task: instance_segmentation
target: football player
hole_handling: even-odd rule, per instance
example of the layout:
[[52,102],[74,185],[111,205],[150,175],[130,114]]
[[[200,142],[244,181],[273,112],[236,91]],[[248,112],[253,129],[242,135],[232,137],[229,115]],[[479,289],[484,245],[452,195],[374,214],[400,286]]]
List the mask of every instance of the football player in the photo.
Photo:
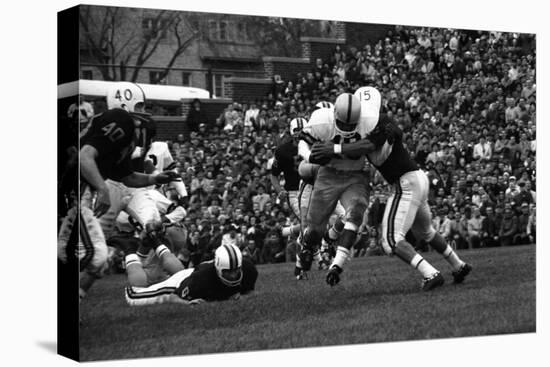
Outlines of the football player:
[[334,109],[322,108],[314,111],[302,133],[307,137],[299,141],[299,153],[306,162],[320,165],[311,196],[307,220],[308,226],[304,233],[304,245],[299,254],[300,261],[304,270],[309,270],[313,259],[313,253],[320,247],[321,241],[329,219],[339,200],[345,209],[344,227],[340,237],[341,246],[338,247],[333,263],[339,264],[344,262],[350,255],[349,249],[355,242],[358,229],[363,220],[364,213],[367,208],[368,188],[368,179],[364,170],[365,162],[365,156],[352,157],[345,154],[340,150],[334,150],[330,158],[311,154],[311,147],[314,142],[328,142],[336,148],[340,148],[341,144],[357,141],[366,136],[366,127],[359,120],[361,109],[359,100],[353,94],[343,93],[336,99]]
[[[273,161],[270,168],[270,177],[271,183],[275,191],[278,195],[281,201],[288,200],[290,207],[298,220],[300,217],[300,206],[298,198],[299,192],[300,177],[298,173],[298,142],[297,137],[306,122],[305,118],[296,118],[290,121],[290,139],[283,139],[282,143],[276,148]],[[279,177],[282,173],[285,183],[282,189],[279,182]],[[299,226],[291,232],[299,232]],[[290,233],[285,232],[282,236],[288,236]]]
[[185,269],[174,274],[164,281],[147,287],[137,287],[131,283],[126,289],[125,295],[127,303],[131,306],[143,306],[164,303],[194,304],[203,302],[220,301],[237,298],[254,290],[258,274],[256,267],[248,258],[244,258],[239,248],[231,243],[220,246],[216,249],[214,259],[210,261],[201,263],[195,269]]
[[[166,231],[173,231],[166,224],[179,222],[187,214],[180,204],[188,195],[184,184],[180,180],[170,182],[167,186],[175,190],[177,194],[177,203],[174,203],[152,187],[130,190],[131,194],[125,210],[129,215],[130,222],[135,225],[136,229],[144,234],[146,238],[137,250],[130,249],[125,259],[127,265],[134,265],[126,268],[130,277],[134,276],[139,277],[142,273],[139,269],[134,271],[134,267],[138,267],[150,262],[151,256],[158,256],[159,264],[169,275],[183,269],[181,262],[170,256],[165,256],[172,251],[166,244]],[[134,161],[136,169],[142,165],[143,172],[154,174],[164,171],[172,171],[176,176],[178,171],[174,168],[175,164],[166,142],[155,141],[144,147],[137,147],[133,154],[137,157]],[[147,230],[147,223],[152,228],[157,228],[153,231]],[[142,155],[144,150],[148,150],[146,154]],[[136,255],[140,262],[135,261]],[[163,254],[162,258],[159,254]]]
[[[361,87],[354,94],[361,102],[361,120],[368,134],[367,138],[354,142],[344,142],[338,145],[326,142],[313,147],[311,155],[317,159],[325,159],[334,155],[335,150],[353,157],[360,157],[366,154],[371,164],[375,166],[389,184],[393,186],[393,192],[387,202],[382,223],[382,241],[384,250],[387,254],[396,256],[419,271],[423,277],[421,288],[427,291],[444,284],[444,279],[440,272],[418,253],[405,238],[406,233],[411,229],[416,238],[424,240],[447,260],[453,270],[454,283],[461,283],[473,267],[461,260],[457,254],[434,229],[431,222],[431,213],[427,200],[429,185],[427,176],[410,157],[402,142],[402,131],[384,114],[380,114],[381,98],[379,91],[372,87]],[[334,260],[325,281],[332,286],[339,282],[344,262]]]
[[[78,208],[72,208],[62,223],[58,239],[58,257],[63,262],[78,260],[81,272],[80,289],[80,296],[83,297],[96,279],[101,275],[108,253],[105,238],[98,219],[113,206],[122,208],[125,204],[125,187],[145,187],[151,185],[168,183],[178,178],[171,172],[163,172],[153,175],[134,172],[131,168],[130,158],[136,144],[145,141],[148,135],[147,127],[150,123],[150,115],[144,111],[145,96],[141,88],[133,83],[121,82],[107,94],[107,101],[109,110],[92,118],[80,136],[80,172],[81,180],[79,194],[80,200]],[[112,190],[106,182],[107,179],[124,184],[120,189],[116,187]]]

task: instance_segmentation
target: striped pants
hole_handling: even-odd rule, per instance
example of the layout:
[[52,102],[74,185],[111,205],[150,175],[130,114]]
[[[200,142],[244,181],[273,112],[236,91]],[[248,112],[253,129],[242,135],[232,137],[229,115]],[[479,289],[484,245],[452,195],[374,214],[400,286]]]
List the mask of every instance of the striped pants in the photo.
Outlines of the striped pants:
[[[79,265],[80,271],[85,271],[100,276],[107,260],[108,252],[104,231],[98,219],[93,215],[93,205],[95,198],[95,193],[93,189],[85,183],[81,183],[80,190],[80,199],[78,207],[71,208],[63,220],[58,236],[58,258],[63,262],[79,261]],[[124,189],[119,189],[115,186],[109,185],[111,205],[109,212],[120,212],[126,204],[125,200],[126,194]],[[109,213],[105,213],[106,218],[102,217],[103,221],[107,220]],[[116,217],[113,213],[113,222]]]
[[394,191],[387,201],[382,222],[382,244],[384,249],[387,254],[392,254],[397,243],[405,239],[406,233],[411,230],[417,239],[430,242],[436,233],[432,225],[431,211],[428,202],[429,180],[425,173],[421,169],[404,174],[394,185]]
[[147,287],[138,287],[128,286],[125,290],[125,296],[127,303],[131,306],[144,306],[165,303],[173,303],[192,304],[200,302],[200,300],[184,300],[174,292],[180,286],[181,282],[193,273],[194,269],[184,269],[174,274],[165,280]]

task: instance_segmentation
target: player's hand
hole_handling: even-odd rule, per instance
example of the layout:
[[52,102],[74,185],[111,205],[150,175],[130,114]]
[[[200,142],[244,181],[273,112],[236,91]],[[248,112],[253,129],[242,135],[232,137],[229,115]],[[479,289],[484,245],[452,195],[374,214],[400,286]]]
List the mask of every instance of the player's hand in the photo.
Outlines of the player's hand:
[[326,277],[326,281],[330,286],[334,286],[339,283],[340,279],[340,274],[342,273],[342,269],[338,266],[337,265],[333,265],[328,272]]
[[318,142],[313,144],[310,156],[309,157],[309,162],[316,164],[323,165],[329,162],[333,158],[334,154],[334,143],[330,142]]
[[182,181],[181,176],[177,173],[173,171],[164,171],[154,176],[155,182],[155,184],[166,184],[175,181]]
[[107,212],[111,205],[110,201],[110,197],[108,188],[106,185],[102,185],[101,187],[97,189],[97,197],[95,202],[94,215],[97,219]]

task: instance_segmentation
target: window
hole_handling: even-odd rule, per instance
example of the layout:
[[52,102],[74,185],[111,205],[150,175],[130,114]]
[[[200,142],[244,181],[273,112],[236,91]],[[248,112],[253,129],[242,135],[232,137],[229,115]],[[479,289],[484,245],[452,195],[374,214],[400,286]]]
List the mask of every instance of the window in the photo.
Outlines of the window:
[[248,40],[247,33],[247,28],[245,23],[238,23],[237,26],[237,40],[241,42],[244,42]]
[[159,19],[150,17],[146,17],[142,19],[142,29],[145,37],[154,38],[160,37],[161,39],[166,38],[167,28],[167,20],[162,18]]
[[228,31],[227,22],[220,22],[219,25],[219,40],[224,41],[228,39],[227,35]]
[[150,84],[167,84],[166,79],[166,77],[162,77],[162,75],[163,73],[159,71],[150,71],[149,74]]
[[208,22],[209,26],[208,30],[209,34],[209,39],[212,40],[217,40],[218,38],[218,24],[216,21],[212,20],[211,20]]
[[224,79],[227,78],[231,77],[232,75],[215,74],[214,73],[212,82],[212,87],[213,91],[216,96],[217,97],[222,98],[225,96],[224,87]]
[[182,85],[185,86],[191,86],[191,73],[187,72],[182,72]]
[[92,80],[93,78],[93,74],[92,70],[82,70],[81,73],[82,73],[81,78],[83,79]]

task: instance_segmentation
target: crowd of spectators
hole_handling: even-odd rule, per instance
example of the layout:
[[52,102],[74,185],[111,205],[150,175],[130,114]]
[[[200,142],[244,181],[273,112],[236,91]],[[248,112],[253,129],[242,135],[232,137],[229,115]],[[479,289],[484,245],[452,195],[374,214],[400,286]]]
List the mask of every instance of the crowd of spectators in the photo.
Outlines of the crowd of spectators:
[[[215,121],[203,121],[194,117],[190,140],[180,136],[172,142],[172,149],[189,192],[188,215],[185,221],[188,249],[196,261],[209,257],[215,247],[224,241],[233,241],[259,263],[292,260],[292,248],[281,237],[278,228],[294,221],[288,203],[279,201],[270,184],[268,166],[275,147],[285,136],[290,120],[295,117],[309,117],[317,101],[334,101],[341,92],[352,92],[360,86],[371,85],[379,89],[383,98],[382,112],[391,116],[402,129],[404,144],[421,168],[427,172],[430,179],[430,201],[435,228],[456,248],[470,248],[534,243],[536,238],[536,134],[535,35],[397,26],[376,44],[336,46],[330,59],[317,61],[311,71],[289,80],[274,79],[271,93],[256,100],[231,103]],[[377,248],[380,239],[377,235],[389,189],[379,174],[372,170],[370,208],[365,235],[359,240],[355,254],[362,255]],[[192,116],[202,116],[196,110]]]

